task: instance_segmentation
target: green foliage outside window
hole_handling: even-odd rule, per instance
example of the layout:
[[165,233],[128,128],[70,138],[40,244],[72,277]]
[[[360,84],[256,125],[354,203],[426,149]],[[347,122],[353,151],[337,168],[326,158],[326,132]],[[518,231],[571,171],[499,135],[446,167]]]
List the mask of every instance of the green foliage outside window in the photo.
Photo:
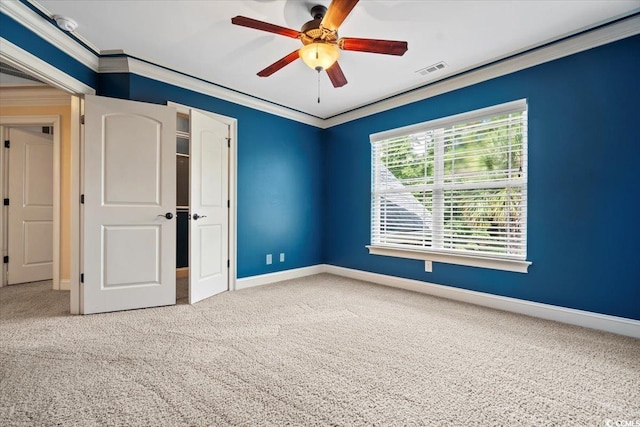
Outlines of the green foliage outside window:
[[[514,113],[440,129],[430,130],[396,139],[381,150],[380,161],[405,188],[432,213],[434,196],[442,195],[444,199],[442,216],[443,226],[442,240],[444,249],[479,251],[506,254],[518,252],[517,246],[522,239],[523,187],[511,184],[523,178],[523,122],[513,118],[527,113]],[[440,173],[435,172],[440,167]],[[428,235],[426,240],[431,241]]]

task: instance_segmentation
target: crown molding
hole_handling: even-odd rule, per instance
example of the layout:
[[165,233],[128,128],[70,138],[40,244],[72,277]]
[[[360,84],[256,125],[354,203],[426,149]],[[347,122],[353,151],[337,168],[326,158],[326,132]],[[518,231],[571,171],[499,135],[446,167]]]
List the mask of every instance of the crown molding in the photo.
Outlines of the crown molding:
[[42,81],[55,87],[74,94],[95,94],[95,89],[74,78],[46,62],[12,43],[4,38],[0,37],[0,45],[3,47],[0,51],[0,59],[10,65],[27,72]]
[[41,87],[4,87],[0,88],[0,107],[21,106],[65,106],[71,104],[71,97],[69,93],[47,86]]
[[[48,41],[53,44],[65,53],[89,68],[94,71],[98,71],[99,60],[97,55],[71,38],[61,30],[46,20],[20,1],[2,1],[0,4],[0,12],[13,19],[43,39]],[[32,3],[36,7],[45,15],[50,16],[52,15],[36,3]],[[90,43],[79,37],[78,38],[88,46],[97,51]]]
[[327,128],[422,100],[508,74],[548,62],[636,35],[640,33],[640,15],[636,15],[608,25],[604,27],[573,36],[486,66],[476,67],[471,70],[463,71],[457,75],[387,99],[378,101],[366,106],[325,119],[322,127]]
[[[144,60],[129,56],[121,50],[101,52],[99,58],[90,50],[75,41],[20,1],[2,1],[0,5],[0,11],[11,17],[41,37],[52,42],[66,53],[91,69],[101,73],[133,73],[254,109],[324,129],[419,101],[538,65],[632,36],[640,34],[640,15],[635,15],[596,29],[588,31],[497,61],[474,67],[438,81],[349,111],[342,112],[324,119],[239,92],[181,73],[148,60]],[[35,67],[37,76],[55,76],[47,82],[59,80],[58,74],[64,74],[63,83],[53,85],[78,93],[92,93],[93,89],[77,81],[71,85],[68,75],[54,69],[44,72]],[[9,42],[3,39],[2,55],[11,58],[11,53],[5,55]],[[51,14],[39,7],[46,16]],[[80,39],[88,46],[92,47],[90,43]],[[41,60],[40,63],[52,68]]]
[[129,58],[126,56],[102,56],[100,58],[98,71],[100,74],[105,73],[130,73]]
[[[99,73],[131,73],[187,89],[264,112],[321,128],[323,127],[323,120],[304,113],[298,112],[251,96],[218,86],[164,67],[128,56],[101,56],[99,66]],[[116,51],[120,55],[128,55],[122,51]]]
[[216,85],[149,62],[130,57],[123,51],[108,51],[112,55],[116,54],[121,56],[104,56],[100,58],[99,72],[129,72],[195,91],[204,94],[324,129],[409,104],[495,78],[568,56],[629,37],[640,34],[640,15],[635,15],[600,28],[566,38],[542,47],[482,66],[467,70],[443,80],[349,111],[325,119],[319,118],[221,87]]

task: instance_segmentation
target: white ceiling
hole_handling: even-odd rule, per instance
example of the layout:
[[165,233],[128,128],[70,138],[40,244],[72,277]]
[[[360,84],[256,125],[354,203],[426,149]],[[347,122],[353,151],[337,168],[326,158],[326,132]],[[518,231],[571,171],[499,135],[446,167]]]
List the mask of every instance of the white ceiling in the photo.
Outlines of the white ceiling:
[[[434,81],[610,21],[640,11],[640,0],[490,1],[469,0],[397,1],[361,0],[339,29],[340,36],[400,40],[408,41],[409,50],[401,57],[357,52],[343,52],[339,62],[349,83],[341,88],[333,88],[325,72],[320,75],[321,104],[317,103],[317,73],[298,60],[267,78],[257,77],[258,71],[300,47],[301,41],[231,24],[231,17],[241,15],[298,30],[311,17],[308,11],[315,4],[329,5],[329,0],[208,0],[154,1],[132,0],[39,0],[39,4],[52,14],[67,15],[79,23],[76,33],[102,51],[117,49],[193,76],[297,110],[325,118],[419,87]],[[447,64],[446,69],[424,76],[415,71],[441,61]]]

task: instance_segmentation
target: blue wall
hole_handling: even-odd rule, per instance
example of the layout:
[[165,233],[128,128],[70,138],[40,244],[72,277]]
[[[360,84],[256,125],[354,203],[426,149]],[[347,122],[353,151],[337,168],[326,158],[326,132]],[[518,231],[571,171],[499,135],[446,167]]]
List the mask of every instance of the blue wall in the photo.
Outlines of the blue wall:
[[[237,210],[237,276],[243,277],[318,264],[322,262],[321,255],[322,197],[323,175],[320,129],[174,86],[128,73],[97,74],[4,14],[0,14],[0,34],[11,42],[97,90],[98,95],[162,104],[169,100],[186,105],[232,117],[238,119]],[[267,266],[264,259],[267,253],[273,254],[274,264]],[[279,252],[286,253],[285,263],[279,263]]]
[[[238,119],[237,198],[237,256],[238,278],[313,265],[321,263],[322,190],[323,180],[321,130],[314,127],[133,74],[129,74],[128,97],[132,100],[162,104],[171,101]],[[265,259],[267,253],[273,254],[273,264],[266,266]],[[279,255],[282,251],[286,254],[284,263],[279,263]],[[104,95],[118,95],[111,92]],[[121,86],[116,92],[122,93]]]
[[[325,174],[325,201],[323,259],[330,264],[595,312],[640,319],[640,183],[638,176],[640,153],[640,110],[637,105],[640,98],[640,35],[565,58],[331,128],[324,135]],[[370,241],[370,151],[369,134],[522,98],[529,100],[528,259],[533,262],[528,274],[507,272],[445,264],[434,264],[433,273],[425,273],[422,261],[370,255],[365,247]]]
[[57,47],[49,42],[37,36],[29,30],[11,18],[0,12],[0,35],[4,38],[28,52],[61,70],[93,88],[97,88],[97,73],[76,60],[68,56]]
[[[168,100],[238,118],[238,278],[323,263],[359,269],[640,320],[640,189],[637,176],[640,142],[635,125],[640,121],[637,105],[640,94],[640,35],[625,40],[325,130],[323,130],[132,74],[97,74],[4,15],[0,14],[0,35],[96,89],[100,95],[163,104]],[[526,97],[529,105],[529,207],[528,258],[533,262],[528,275],[435,263],[433,273],[425,273],[421,261],[368,255],[370,216],[370,155],[369,134],[501,103]],[[274,264],[266,267],[264,259],[266,253],[274,253]],[[276,257],[279,252],[287,253],[287,262],[280,264]]]

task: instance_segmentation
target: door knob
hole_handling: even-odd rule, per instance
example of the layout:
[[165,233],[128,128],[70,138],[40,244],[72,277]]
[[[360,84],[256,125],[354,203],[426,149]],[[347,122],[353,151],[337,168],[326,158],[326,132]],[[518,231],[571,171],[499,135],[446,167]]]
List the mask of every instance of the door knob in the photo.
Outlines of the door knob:
[[193,216],[194,221],[195,220],[198,220],[200,218],[204,218],[208,216],[204,215],[198,215],[196,212]]
[[164,217],[169,220],[173,218],[173,214],[170,212],[168,212],[165,214],[158,215],[158,217]]

